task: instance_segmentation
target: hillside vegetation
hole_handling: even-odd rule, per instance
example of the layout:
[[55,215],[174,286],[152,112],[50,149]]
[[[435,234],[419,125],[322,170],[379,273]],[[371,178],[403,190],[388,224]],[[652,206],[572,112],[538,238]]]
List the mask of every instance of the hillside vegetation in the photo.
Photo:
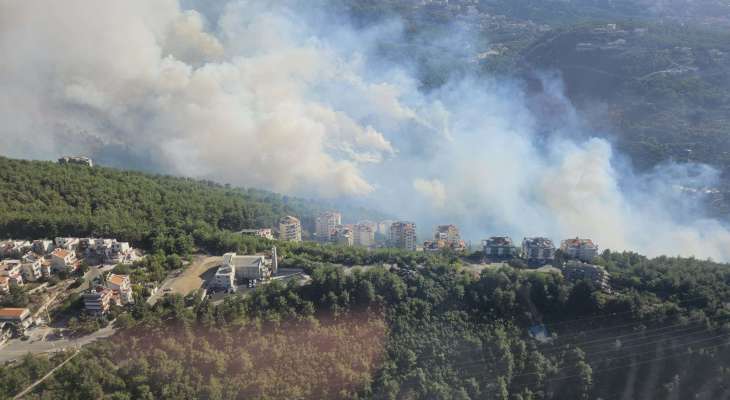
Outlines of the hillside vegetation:
[[[0,238],[51,238],[63,235],[112,237],[132,242],[149,250],[183,254],[193,249],[195,233],[223,230],[237,230],[246,228],[273,227],[281,216],[289,214],[299,216],[305,225],[312,224],[314,215],[329,204],[284,196],[259,190],[234,188],[212,182],[97,167],[92,168],[48,162],[16,160],[0,157]],[[346,210],[346,216],[351,218],[379,216],[362,210]]]

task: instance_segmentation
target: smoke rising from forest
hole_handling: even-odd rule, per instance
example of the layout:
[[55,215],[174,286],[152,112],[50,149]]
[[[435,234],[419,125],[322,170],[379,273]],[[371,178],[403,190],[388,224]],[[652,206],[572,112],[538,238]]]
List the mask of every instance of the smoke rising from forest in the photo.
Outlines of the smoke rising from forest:
[[[563,92],[559,76],[543,74],[543,101],[551,104],[551,113],[536,114],[530,106],[530,96],[520,82],[451,73],[447,82],[435,90],[423,91],[412,66],[378,57],[381,43],[397,46],[405,38],[399,20],[357,29],[341,17],[283,2],[231,1],[223,5],[208,2],[134,1],[103,3],[75,0],[58,3],[32,0],[0,4],[0,116],[1,155],[52,160],[63,154],[88,154],[106,164],[191,176],[298,195],[353,199],[427,227],[441,223],[458,223],[466,237],[475,240],[494,234],[521,236],[545,235],[557,240],[577,235],[594,238],[603,248],[634,250],[651,255],[692,255],[730,261],[730,232],[718,221],[703,216],[698,197],[687,192],[714,185],[719,176],[710,166],[666,164],[646,173],[635,173],[602,133],[589,132]],[[446,48],[471,49],[470,39],[458,31],[443,40]]]

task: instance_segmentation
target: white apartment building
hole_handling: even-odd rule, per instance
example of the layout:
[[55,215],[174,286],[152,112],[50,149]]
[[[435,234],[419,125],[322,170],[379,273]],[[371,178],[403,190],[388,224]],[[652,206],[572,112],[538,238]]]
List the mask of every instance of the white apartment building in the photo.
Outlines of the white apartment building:
[[564,253],[573,258],[588,262],[594,259],[598,254],[598,246],[590,239],[583,239],[576,237],[577,238],[563,240],[561,243],[561,249]]
[[291,216],[283,216],[279,221],[279,239],[286,241],[294,241],[298,242],[302,240],[302,229],[300,220],[298,218]]
[[338,226],[342,224],[342,217],[340,213],[333,211],[321,212],[316,218],[315,223],[315,232],[317,240],[322,241],[327,241],[331,240],[335,230]]
[[57,248],[51,253],[51,257],[52,271],[57,272],[65,271],[67,272],[71,272],[76,269],[76,256],[74,252],[63,248]]

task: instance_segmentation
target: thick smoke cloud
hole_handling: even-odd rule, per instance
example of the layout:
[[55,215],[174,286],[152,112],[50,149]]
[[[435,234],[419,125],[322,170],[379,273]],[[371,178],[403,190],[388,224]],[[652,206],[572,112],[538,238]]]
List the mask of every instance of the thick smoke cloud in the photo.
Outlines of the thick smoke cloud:
[[[608,142],[585,130],[580,117],[563,94],[559,76],[543,74],[543,93],[537,99],[516,82],[474,77],[459,69],[443,87],[426,93],[420,90],[413,64],[388,62],[378,54],[380,44],[397,44],[404,38],[399,21],[357,30],[322,10],[310,10],[279,2],[190,0],[181,4],[174,0],[107,2],[80,1],[48,2],[30,0],[0,4],[0,138],[0,153],[14,157],[52,159],[62,154],[89,154],[111,164],[192,176],[295,194],[354,199],[416,222],[427,231],[435,223],[457,223],[469,239],[477,240],[491,234],[546,235],[556,240],[577,235],[595,238],[603,248],[636,250],[652,255],[679,254],[730,260],[730,233],[720,222],[703,217],[698,196],[689,193],[716,183],[717,173],[706,166],[669,164],[637,176]],[[442,38],[441,48],[476,49],[462,31]],[[535,101],[550,106],[535,113]]]

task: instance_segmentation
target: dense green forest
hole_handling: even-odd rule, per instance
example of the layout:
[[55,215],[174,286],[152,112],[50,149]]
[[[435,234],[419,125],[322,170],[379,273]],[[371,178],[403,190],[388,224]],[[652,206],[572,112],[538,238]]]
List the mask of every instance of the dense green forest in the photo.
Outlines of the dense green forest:
[[[51,238],[64,235],[112,237],[131,242],[148,250],[182,254],[190,252],[195,244],[193,239],[194,233],[261,227],[274,227],[279,217],[289,214],[299,216],[305,226],[312,225],[317,212],[329,206],[325,203],[284,196],[259,190],[234,188],[212,182],[96,167],[91,168],[47,162],[16,160],[0,157],[0,238]],[[369,211],[354,208],[343,210],[347,218],[378,218],[383,216]]]
[[[265,398],[598,399],[624,398],[639,399],[714,399],[728,396],[730,310],[727,306],[730,278],[728,266],[700,260],[662,257],[651,260],[633,253],[604,252],[597,262],[605,266],[613,276],[611,293],[596,290],[588,281],[568,282],[559,274],[507,267],[477,271],[455,259],[432,259],[420,266],[415,259],[401,258],[397,267],[352,269],[327,265],[328,255],[356,251],[332,247],[330,252],[292,251],[292,255],[314,262],[310,284],[272,282],[247,296],[235,295],[216,305],[190,297],[171,296],[152,307],[140,302],[116,320],[122,331],[112,337],[84,348],[80,354],[36,389],[30,398],[109,399],[200,398],[216,399]],[[0,393],[13,394],[64,358],[37,356],[0,369]],[[542,323],[553,339],[543,343],[528,335],[528,328]]]

